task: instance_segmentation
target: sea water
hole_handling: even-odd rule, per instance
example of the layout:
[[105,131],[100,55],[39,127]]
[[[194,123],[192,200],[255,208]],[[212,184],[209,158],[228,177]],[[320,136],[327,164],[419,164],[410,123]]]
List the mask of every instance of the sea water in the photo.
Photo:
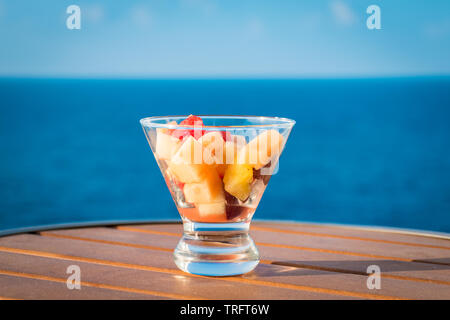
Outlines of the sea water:
[[178,214],[139,124],[139,119],[147,116],[187,114],[230,114],[290,117],[297,122],[281,157],[279,172],[272,178],[254,218],[400,227],[450,232],[450,77],[417,78],[282,80],[172,80],[0,79],[0,230],[48,224],[109,220],[150,220],[179,219]]

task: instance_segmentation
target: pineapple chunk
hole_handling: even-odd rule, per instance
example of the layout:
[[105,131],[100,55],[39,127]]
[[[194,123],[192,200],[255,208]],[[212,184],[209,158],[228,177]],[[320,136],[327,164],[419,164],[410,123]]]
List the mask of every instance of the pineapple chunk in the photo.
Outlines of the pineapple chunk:
[[168,160],[172,158],[172,157],[176,152],[180,146],[180,141],[176,138],[168,134],[167,134],[162,130],[158,130],[159,128],[157,129],[156,150],[156,154],[158,158],[164,160]]
[[197,209],[200,217],[211,216],[211,215],[216,216],[221,216],[221,220],[226,220],[226,214],[225,201],[221,201],[223,202],[209,203],[205,203],[197,204]]
[[225,190],[229,193],[242,201],[246,200],[250,194],[251,190],[250,186],[253,180],[253,170],[252,166],[245,164],[234,164],[228,166],[223,179],[224,185]]
[[244,147],[240,150],[238,155],[237,160],[239,164],[250,164],[253,168],[257,170],[263,167],[273,159],[279,156],[282,150],[284,141],[283,137],[278,131],[274,130],[269,130],[263,132],[253,139]]
[[219,176],[216,170],[212,169],[205,173],[201,181],[197,183],[189,183],[184,185],[184,193],[186,201],[192,203],[208,203],[224,201],[225,199],[222,185],[222,181]]
[[216,169],[220,176],[223,177],[228,166],[228,165],[237,163],[236,162],[236,158],[239,148],[239,147],[235,142],[231,141],[227,141],[224,145],[223,159],[222,163],[216,165]]

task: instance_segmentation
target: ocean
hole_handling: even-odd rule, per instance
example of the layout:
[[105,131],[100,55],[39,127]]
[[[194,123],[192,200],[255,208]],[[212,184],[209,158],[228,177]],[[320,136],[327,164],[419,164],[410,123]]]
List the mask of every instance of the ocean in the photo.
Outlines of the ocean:
[[237,114],[288,117],[297,121],[280,160],[280,171],[272,178],[255,215],[256,219],[291,220],[326,223],[385,226],[450,232],[450,77],[413,77],[409,78],[280,80],[136,80],[0,79],[0,230],[51,224],[110,220],[151,220],[180,219],[139,124],[139,119],[147,116],[185,114]]

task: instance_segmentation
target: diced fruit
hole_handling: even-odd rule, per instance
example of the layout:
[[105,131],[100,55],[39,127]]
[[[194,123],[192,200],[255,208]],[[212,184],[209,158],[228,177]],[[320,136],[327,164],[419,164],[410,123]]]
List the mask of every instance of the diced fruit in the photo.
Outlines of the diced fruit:
[[203,125],[203,120],[199,117],[191,114],[184,120],[179,124],[182,125],[187,125],[192,126],[197,123]]
[[209,170],[203,177],[201,182],[197,183],[190,183],[184,185],[184,190],[185,198],[187,202],[196,203],[206,203],[219,202],[224,201],[224,194],[223,190],[222,181],[218,174],[215,170]]
[[187,136],[190,136],[190,133],[188,129],[174,129],[171,134],[174,137],[180,140]]
[[221,131],[222,136],[225,142],[226,141],[232,141],[232,134],[228,131]]
[[176,153],[172,158],[171,161],[176,163],[193,164],[203,164],[202,153],[202,146],[200,142],[190,136],[185,139],[180,147]]
[[211,132],[205,133],[198,141],[205,147],[211,144],[211,143],[215,143],[218,142],[222,144],[224,143],[224,140],[221,133],[217,131],[213,131]]
[[225,174],[227,167],[227,165],[225,164],[219,164],[217,165],[216,166],[216,170],[220,177],[223,178]]
[[214,166],[204,163],[202,156],[203,152],[201,143],[192,137],[190,136],[184,140],[176,153],[168,163],[169,168],[179,181],[183,183],[196,183],[201,182],[204,176],[209,172],[214,170]]
[[278,131],[274,130],[269,130],[263,132],[253,139],[245,146],[239,151],[238,158],[238,163],[243,164],[250,164],[257,170],[264,166],[268,163],[274,158],[278,157],[282,150],[284,140],[282,135]]
[[222,153],[223,159],[220,163],[218,159],[220,156],[220,151],[216,156],[216,169],[219,174],[220,177],[224,177],[226,169],[229,164],[233,164],[236,163],[236,156],[238,152],[238,147],[234,142],[230,141],[226,141],[223,146],[223,151]]
[[159,159],[168,160],[172,158],[172,157],[176,152],[180,146],[181,145],[180,140],[162,131],[157,131],[156,148],[156,154]]
[[245,164],[233,164],[228,166],[223,179],[224,185],[225,190],[229,193],[244,202],[248,197],[251,191],[251,185],[253,178],[253,171],[252,166]]
[[[267,185],[271,177],[271,174],[267,174],[263,175],[261,173],[261,169],[257,169],[259,170],[254,170],[254,179],[258,179],[262,180],[265,185]],[[264,167],[270,167],[271,162],[270,162]]]
[[203,150],[204,154],[203,159],[205,163],[210,164],[221,164],[225,162],[223,162],[224,154],[224,146],[225,142],[222,137],[221,133],[216,131],[217,132],[210,132],[205,134],[198,140],[204,148]]
[[183,183],[197,183],[202,181],[202,178],[205,173],[206,168],[204,167],[207,165],[197,164],[192,164],[176,163],[171,161],[167,161],[167,163],[171,173],[175,176],[176,180],[177,180]]
[[203,121],[200,117],[192,115],[190,115],[190,116],[181,122],[180,125],[181,126],[196,127],[193,129],[176,129],[172,132],[172,136],[173,136],[179,139],[182,139],[188,136],[191,136],[196,138],[196,139],[200,138],[203,134],[203,130],[202,129],[203,125]]
[[254,209],[252,208],[247,207],[239,205],[228,205],[227,203],[226,208],[226,212],[227,220],[232,220],[240,217],[241,219],[243,218],[245,219],[248,215],[254,211]]
[[222,212],[222,203],[213,204],[201,205],[202,215],[197,207],[191,208],[179,208],[180,214],[191,221],[202,222],[227,222],[227,216],[225,212]]
[[236,144],[238,148],[245,146],[247,142],[246,143],[246,138],[244,136],[236,135],[232,135],[230,140],[226,140],[229,141],[231,141],[235,143]]
[[216,216],[220,217],[221,220],[226,220],[225,200],[221,202],[211,203],[206,203],[198,204],[197,207],[200,217],[209,216]]
[[[157,133],[161,132],[163,133],[170,134],[172,133],[174,129],[164,128],[158,128],[156,129]],[[168,125],[172,125],[176,126],[177,124],[177,122],[175,121],[171,121],[166,124]]]
[[223,163],[228,164],[235,164],[236,162],[236,158],[239,150],[238,145],[231,141],[227,141],[224,146],[224,152],[225,150],[223,157],[224,155]]

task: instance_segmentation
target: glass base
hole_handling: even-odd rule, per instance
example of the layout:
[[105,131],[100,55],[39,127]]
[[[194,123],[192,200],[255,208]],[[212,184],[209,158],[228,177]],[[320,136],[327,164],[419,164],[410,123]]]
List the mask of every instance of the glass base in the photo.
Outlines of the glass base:
[[255,245],[248,233],[249,227],[249,222],[223,223],[201,223],[185,220],[183,224],[184,228],[184,235],[180,240],[174,252],[174,260],[179,269],[189,273],[208,276],[229,276],[243,274],[251,271],[256,267],[259,262],[259,254]]

